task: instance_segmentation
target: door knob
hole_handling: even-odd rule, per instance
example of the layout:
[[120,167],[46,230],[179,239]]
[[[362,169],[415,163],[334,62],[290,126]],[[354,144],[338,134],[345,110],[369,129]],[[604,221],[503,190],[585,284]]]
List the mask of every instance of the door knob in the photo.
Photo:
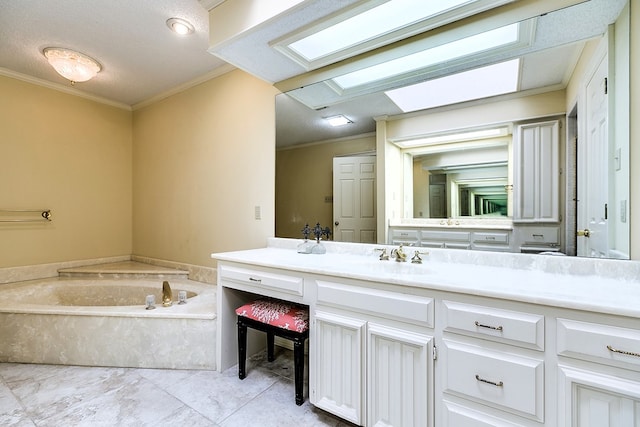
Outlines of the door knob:
[[335,221],[334,224],[335,226],[339,226],[339,221]]
[[589,229],[585,229],[583,230],[577,230],[577,236],[591,237],[590,236],[590,231]]

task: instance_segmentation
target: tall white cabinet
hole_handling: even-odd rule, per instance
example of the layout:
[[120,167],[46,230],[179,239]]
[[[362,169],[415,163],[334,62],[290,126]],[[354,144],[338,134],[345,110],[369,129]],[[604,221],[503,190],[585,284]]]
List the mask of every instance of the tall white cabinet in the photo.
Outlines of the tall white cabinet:
[[559,196],[560,186],[559,181],[560,177],[559,150],[560,135],[559,131],[561,123],[557,120],[543,122],[518,125],[515,134],[516,138],[513,145],[514,165],[514,213],[513,220],[519,222],[556,222],[560,221]]

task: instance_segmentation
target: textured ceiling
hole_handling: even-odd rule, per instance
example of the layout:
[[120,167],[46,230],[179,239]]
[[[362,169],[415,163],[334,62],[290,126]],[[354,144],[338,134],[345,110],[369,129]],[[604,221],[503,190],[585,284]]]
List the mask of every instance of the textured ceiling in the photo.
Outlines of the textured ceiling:
[[[68,86],[69,82],[60,76],[51,68],[42,54],[42,50],[49,46],[67,47],[89,55],[101,63],[103,69],[94,80],[75,84],[75,90],[126,105],[135,105],[212,72],[226,63],[207,52],[209,36],[208,11],[196,0],[63,0],[0,0],[0,67],[3,74],[17,73],[50,82]],[[187,37],[180,37],[169,30],[165,23],[171,16],[189,20],[195,26],[195,33]]]

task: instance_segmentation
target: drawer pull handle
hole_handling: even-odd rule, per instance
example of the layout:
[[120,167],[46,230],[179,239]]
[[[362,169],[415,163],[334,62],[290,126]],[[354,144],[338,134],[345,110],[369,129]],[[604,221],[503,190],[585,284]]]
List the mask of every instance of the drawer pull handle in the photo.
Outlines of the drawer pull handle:
[[640,353],[626,351],[624,350],[620,350],[615,348],[610,345],[607,345],[607,349],[612,352],[622,354],[631,356],[640,357]]
[[253,282],[261,283],[261,279],[258,279],[251,277],[248,279]]
[[481,378],[477,373],[475,376],[475,377],[477,381],[485,383],[496,386],[497,387],[503,387],[503,381],[495,382]]
[[502,331],[504,327],[500,326],[494,326],[486,325],[482,324],[477,321],[475,321],[475,325],[478,327],[490,329],[498,331]]

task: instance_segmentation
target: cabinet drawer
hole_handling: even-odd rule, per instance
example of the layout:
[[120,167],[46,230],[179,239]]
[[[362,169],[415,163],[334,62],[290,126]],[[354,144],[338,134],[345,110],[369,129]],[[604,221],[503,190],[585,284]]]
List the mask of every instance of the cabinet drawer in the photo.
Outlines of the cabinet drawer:
[[443,301],[444,326],[445,331],[480,337],[490,340],[544,351],[544,316],[483,306],[467,304],[450,301]]
[[447,241],[464,242],[470,242],[470,232],[443,231],[426,231],[422,230],[422,239],[425,240]]
[[444,248],[444,243],[442,242],[435,242],[421,241],[420,247],[438,248]]
[[474,232],[473,237],[473,243],[487,243],[504,244],[508,244],[509,240],[509,234],[506,232]]
[[494,417],[483,413],[445,400],[443,403],[444,404],[443,419],[445,427],[523,427],[519,424],[514,424],[505,420]]
[[495,351],[472,345],[444,340],[444,349],[443,360],[445,368],[443,383],[446,392],[466,397],[503,410],[540,421],[544,420],[543,398],[544,390],[544,370],[542,361],[508,353]]
[[445,248],[452,249],[462,249],[469,250],[471,247],[471,245],[467,243],[468,244],[462,243],[453,243],[445,242],[444,245]]
[[635,369],[640,369],[640,330],[631,329],[601,324],[564,319],[557,319],[557,349],[559,355],[588,360]]
[[397,229],[393,229],[392,231],[391,229],[391,236],[393,240],[397,240],[416,241],[418,240],[418,231],[416,230]]
[[276,290],[287,294],[303,296],[303,279],[299,277],[273,273],[224,265],[219,267],[219,272],[221,280],[229,281],[242,284],[245,287],[252,287],[258,290],[265,289]]
[[558,244],[559,240],[559,227],[523,227],[521,230],[523,240],[525,244]]
[[344,307],[353,310],[368,312],[378,316],[397,319],[403,321],[418,324],[432,328],[434,323],[434,299],[428,297],[405,294],[338,283],[322,281],[317,281],[317,303]]

